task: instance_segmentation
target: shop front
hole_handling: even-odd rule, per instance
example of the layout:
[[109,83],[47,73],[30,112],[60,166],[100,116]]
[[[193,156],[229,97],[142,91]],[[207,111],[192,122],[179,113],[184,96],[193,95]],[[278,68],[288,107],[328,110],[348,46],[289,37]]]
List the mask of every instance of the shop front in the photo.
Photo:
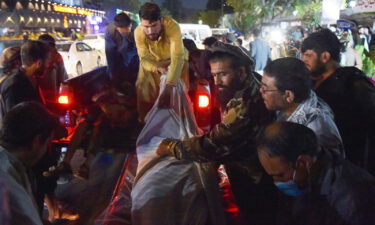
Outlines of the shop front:
[[[4,1],[0,0],[1,9],[0,10],[0,36],[8,35],[19,36],[26,32],[34,33],[47,32],[53,33],[56,32],[62,33],[66,36],[73,32],[82,32],[84,33],[95,30],[91,26],[90,20],[94,18],[100,23],[105,15],[105,12],[100,10],[90,9],[74,6],[70,6],[50,1],[29,1],[27,4],[18,2],[12,5]],[[95,25],[99,26],[102,24],[98,23]]]

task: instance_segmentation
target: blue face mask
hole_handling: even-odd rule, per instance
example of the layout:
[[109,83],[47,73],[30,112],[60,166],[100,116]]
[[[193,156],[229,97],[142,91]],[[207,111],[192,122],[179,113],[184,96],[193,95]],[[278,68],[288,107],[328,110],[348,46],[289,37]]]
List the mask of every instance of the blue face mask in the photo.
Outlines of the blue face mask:
[[296,197],[305,195],[308,191],[308,189],[301,189],[294,181],[296,170],[294,170],[293,177],[293,179],[289,181],[285,182],[274,182],[274,183],[278,189],[286,195]]

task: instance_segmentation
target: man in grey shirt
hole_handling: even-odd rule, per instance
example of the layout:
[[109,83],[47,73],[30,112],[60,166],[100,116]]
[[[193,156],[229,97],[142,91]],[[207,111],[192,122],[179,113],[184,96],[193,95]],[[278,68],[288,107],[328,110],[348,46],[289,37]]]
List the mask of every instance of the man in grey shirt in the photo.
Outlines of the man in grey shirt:
[[334,121],[333,114],[329,106],[311,90],[311,81],[308,70],[302,61],[295,58],[281,58],[271,62],[266,66],[262,80],[262,86],[260,89],[261,94],[267,109],[276,111],[277,117],[277,121],[288,121],[298,123],[306,126],[312,129],[317,136],[319,145],[328,149],[333,150],[340,154],[344,155],[344,151],[341,137]]

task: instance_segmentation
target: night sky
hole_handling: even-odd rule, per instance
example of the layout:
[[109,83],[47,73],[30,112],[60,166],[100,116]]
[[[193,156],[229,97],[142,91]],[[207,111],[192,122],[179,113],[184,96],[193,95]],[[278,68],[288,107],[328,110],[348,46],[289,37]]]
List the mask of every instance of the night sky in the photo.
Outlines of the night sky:
[[[205,9],[205,8],[207,1],[208,0],[181,0],[186,8],[187,8],[204,9]],[[156,0],[157,3],[160,4],[165,0]]]

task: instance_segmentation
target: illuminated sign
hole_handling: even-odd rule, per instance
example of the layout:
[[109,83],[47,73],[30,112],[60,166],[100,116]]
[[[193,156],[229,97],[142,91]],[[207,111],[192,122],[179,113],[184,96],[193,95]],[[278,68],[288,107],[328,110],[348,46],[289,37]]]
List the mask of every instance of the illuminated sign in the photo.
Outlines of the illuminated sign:
[[[375,12],[375,1],[373,0],[361,0],[359,1],[355,1],[355,6],[353,8],[353,12],[356,13],[362,13],[371,12]],[[354,6],[354,3],[353,4]]]
[[83,9],[78,9],[70,7],[55,5],[53,6],[54,10],[54,11],[59,12],[74,14],[87,15],[93,15],[93,13]]

